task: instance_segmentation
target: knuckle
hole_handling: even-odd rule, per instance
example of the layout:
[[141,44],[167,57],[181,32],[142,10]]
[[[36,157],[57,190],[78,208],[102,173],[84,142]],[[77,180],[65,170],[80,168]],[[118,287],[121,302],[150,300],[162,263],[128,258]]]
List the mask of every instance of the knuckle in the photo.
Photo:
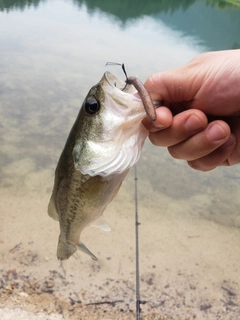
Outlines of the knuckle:
[[168,147],[168,151],[171,156],[176,159],[180,159],[179,160],[183,159],[180,155],[179,151],[177,150],[179,149],[174,146],[170,147]]
[[156,134],[152,133],[153,134],[149,134],[149,139],[153,145],[157,146],[161,146],[161,143]]

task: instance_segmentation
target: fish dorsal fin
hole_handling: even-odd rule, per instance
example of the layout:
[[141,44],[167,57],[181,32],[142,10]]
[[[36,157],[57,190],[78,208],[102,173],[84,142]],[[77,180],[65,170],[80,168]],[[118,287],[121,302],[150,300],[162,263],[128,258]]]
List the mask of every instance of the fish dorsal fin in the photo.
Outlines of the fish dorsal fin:
[[111,231],[111,230],[105,221],[103,217],[104,216],[100,216],[97,220],[92,223],[91,226],[96,227],[108,232]]

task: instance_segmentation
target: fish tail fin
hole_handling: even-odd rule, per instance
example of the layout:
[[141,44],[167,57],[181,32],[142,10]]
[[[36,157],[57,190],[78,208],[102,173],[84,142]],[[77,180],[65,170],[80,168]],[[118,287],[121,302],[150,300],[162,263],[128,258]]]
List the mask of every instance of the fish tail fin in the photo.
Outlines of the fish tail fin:
[[90,250],[81,242],[77,245],[75,245],[69,242],[66,242],[64,238],[63,240],[61,235],[60,233],[59,239],[57,251],[57,258],[60,260],[65,260],[67,259],[77,251],[77,249],[81,250],[81,251],[90,256],[93,260],[97,261],[98,260],[96,256],[90,252]]
[[60,260],[65,260],[67,259],[77,251],[77,246],[73,244],[62,240],[60,234],[57,250],[57,258]]
[[89,255],[92,259],[96,261],[98,260],[96,256],[81,242],[80,242],[78,246],[77,244],[77,248],[83,252]]

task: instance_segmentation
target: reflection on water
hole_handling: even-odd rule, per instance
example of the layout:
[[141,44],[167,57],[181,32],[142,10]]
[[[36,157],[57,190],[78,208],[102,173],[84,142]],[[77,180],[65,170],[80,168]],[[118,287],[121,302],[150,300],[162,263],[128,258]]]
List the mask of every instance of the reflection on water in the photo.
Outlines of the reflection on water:
[[46,1],[47,0],[4,0],[0,2],[0,10],[2,11],[6,10],[6,11],[19,9],[22,10],[32,7],[32,6],[36,8],[38,7],[39,3]]
[[[5,1],[0,2],[0,60],[0,193],[1,201],[0,246],[2,269],[6,271],[15,269],[23,276],[32,275],[45,285],[45,278],[51,269],[63,274],[56,260],[56,248],[59,226],[47,216],[46,210],[52,187],[54,170],[69,131],[87,92],[103,76],[106,61],[117,61],[126,63],[129,74],[136,75],[143,80],[151,73],[175,67],[185,63],[198,54],[209,49],[218,49],[219,39],[215,34],[225,35],[221,43],[223,50],[239,43],[239,9],[224,2],[226,8],[219,10],[219,1],[140,1],[134,9],[135,1]],[[240,170],[238,166],[231,168],[221,168],[209,173],[194,172],[185,163],[172,159],[165,150],[146,143],[138,169],[139,177],[140,244],[142,296],[148,303],[143,306],[144,314],[168,314],[177,319],[195,315],[202,319],[216,319],[222,312],[226,319],[233,319],[239,311],[239,242],[240,238],[239,189]],[[131,315],[130,308],[134,309],[134,213],[133,174],[130,173],[117,197],[104,214],[113,232],[106,234],[89,228],[83,239],[101,260],[96,264],[80,253],[66,262],[65,295],[83,303],[104,299],[123,299],[122,310]],[[109,70],[119,77],[124,78],[119,67]],[[55,293],[61,293],[63,284],[55,283]],[[20,290],[32,297],[31,292],[23,286]],[[203,17],[213,17],[203,23]],[[0,307],[10,299],[4,302],[0,299]],[[18,280],[23,283],[24,276]]]
[[[93,10],[100,9],[101,11],[116,15],[123,21],[130,18],[135,18],[139,17],[143,15],[150,15],[161,12],[173,11],[180,9],[186,10],[193,4],[197,2],[201,2],[209,6],[216,7],[220,9],[231,8],[236,6],[240,6],[237,0],[224,1],[218,0],[164,0],[160,2],[156,0],[148,0],[144,1],[140,0],[134,0],[130,2],[126,0],[117,0],[113,2],[109,0],[100,1],[96,0],[72,0],[73,3],[77,5],[81,8],[83,4],[88,6],[89,10]],[[37,7],[40,2],[44,2],[47,0],[5,0],[0,3],[0,10],[8,10],[21,9],[28,8],[32,6]]]
[[[133,0],[135,1],[121,0],[114,1],[107,0],[103,1],[89,0],[67,0],[81,10],[86,7],[89,14],[94,15],[98,13],[102,13],[107,14],[108,18],[113,17],[113,24],[119,24],[122,28],[126,28],[128,24],[133,24],[134,20],[146,17],[151,17],[157,21],[163,22],[171,28],[180,31],[186,35],[192,36],[211,50],[235,49],[240,47],[240,41],[239,37],[240,27],[240,4],[238,0],[180,0],[171,0],[159,1],[155,0],[141,1]],[[0,2],[0,11],[7,11],[19,9],[22,10],[33,7],[36,8],[42,3],[43,4],[47,0],[24,0],[6,1]],[[156,28],[161,28],[161,24],[159,24]]]

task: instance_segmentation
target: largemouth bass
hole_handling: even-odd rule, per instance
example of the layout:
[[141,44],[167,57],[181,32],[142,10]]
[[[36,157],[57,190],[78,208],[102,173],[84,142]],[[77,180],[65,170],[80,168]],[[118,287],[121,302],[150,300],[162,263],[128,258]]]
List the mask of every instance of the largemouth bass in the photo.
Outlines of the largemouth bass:
[[79,249],[91,256],[93,260],[98,260],[80,240],[81,233],[85,227],[93,224],[107,231],[110,230],[104,220],[102,215],[107,205],[116,195],[123,181],[129,170],[139,159],[144,142],[149,133],[142,124],[142,120],[146,115],[141,98],[135,97],[136,90],[132,84],[122,91],[126,84],[115,77],[110,72],[106,72],[98,84],[91,88],[84,101],[61,154],[55,173],[54,189],[48,207],[48,214],[54,219],[59,221],[60,227],[60,233],[57,251],[57,257],[61,260],[67,259]]

